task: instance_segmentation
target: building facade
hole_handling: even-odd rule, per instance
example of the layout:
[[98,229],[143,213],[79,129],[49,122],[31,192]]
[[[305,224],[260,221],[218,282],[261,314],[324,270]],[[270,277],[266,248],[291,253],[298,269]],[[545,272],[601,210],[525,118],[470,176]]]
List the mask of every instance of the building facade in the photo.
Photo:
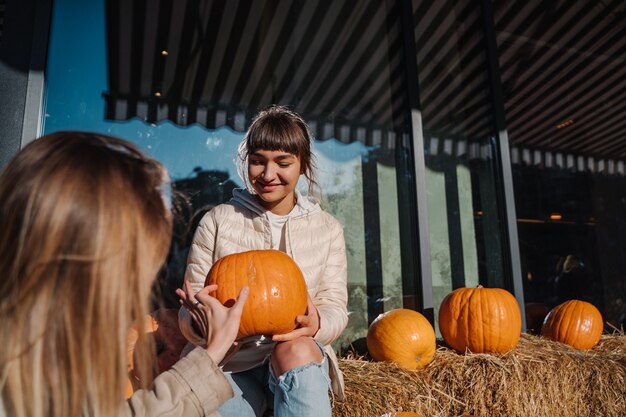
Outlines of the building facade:
[[379,313],[403,306],[423,312],[435,325],[440,301],[455,288],[478,285],[507,288],[526,312],[527,328],[537,330],[536,314],[572,297],[593,302],[602,312],[609,330],[624,324],[626,309],[626,193],[624,171],[626,152],[626,6],[620,1],[366,0],[158,0],[24,1],[0,0],[0,96],[3,164],[26,143],[43,134],[70,129],[98,131],[131,140],[165,164],[179,190],[189,197],[181,209],[169,268],[162,281],[166,293],[182,279],[180,265],[196,213],[228,199],[231,188],[242,186],[233,164],[236,148],[255,112],[272,103],[288,105],[305,117],[314,135],[323,206],[343,223],[348,251],[350,325],[339,344],[345,346],[366,335],[367,326]]

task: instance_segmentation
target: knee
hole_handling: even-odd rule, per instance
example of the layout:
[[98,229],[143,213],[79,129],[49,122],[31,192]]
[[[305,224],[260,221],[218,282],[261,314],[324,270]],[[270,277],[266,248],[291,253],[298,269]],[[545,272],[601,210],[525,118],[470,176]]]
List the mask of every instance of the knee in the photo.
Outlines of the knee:
[[323,359],[323,354],[316,342],[311,337],[300,337],[300,338],[285,342],[280,342],[275,346],[271,357],[274,373],[278,376],[292,369],[306,365],[315,362],[320,363]]

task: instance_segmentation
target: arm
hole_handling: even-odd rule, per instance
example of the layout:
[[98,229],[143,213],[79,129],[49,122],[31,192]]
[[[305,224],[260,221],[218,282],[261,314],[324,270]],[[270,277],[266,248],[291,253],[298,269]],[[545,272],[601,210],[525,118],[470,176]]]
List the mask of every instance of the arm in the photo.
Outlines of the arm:
[[[206,277],[213,263],[213,256],[215,237],[216,224],[212,212],[208,212],[202,219],[199,224],[194,235],[188,256],[184,280],[184,287],[188,282],[196,293],[204,287]],[[179,326],[183,335],[191,342],[197,345],[201,345],[204,341],[200,334],[193,328],[191,316],[186,308],[179,309]]]
[[346,327],[348,322],[347,307],[348,296],[347,287],[347,264],[345,242],[342,227],[337,221],[332,230],[331,245],[328,258],[326,262],[326,267],[317,292],[312,299],[313,303],[317,309],[320,321],[319,326],[319,331],[315,334],[314,338],[324,345],[330,344],[338,338]]
[[211,416],[216,415],[218,407],[233,395],[232,388],[221,371],[205,349],[197,347],[174,365],[172,369],[158,376],[149,390],[138,390],[125,404],[120,415],[126,417],[146,417]]
[[249,287],[244,287],[233,307],[227,307],[208,294],[218,287],[214,285],[205,287],[193,295],[190,285],[186,285],[189,293],[180,290],[176,290],[184,306],[193,305],[205,331],[206,349],[197,347],[174,365],[172,369],[158,376],[149,390],[138,390],[128,401],[121,415],[128,416],[164,417],[193,416],[214,416],[219,406],[233,395],[231,386],[216,364],[221,361],[232,346],[237,334],[244,305],[249,295]]

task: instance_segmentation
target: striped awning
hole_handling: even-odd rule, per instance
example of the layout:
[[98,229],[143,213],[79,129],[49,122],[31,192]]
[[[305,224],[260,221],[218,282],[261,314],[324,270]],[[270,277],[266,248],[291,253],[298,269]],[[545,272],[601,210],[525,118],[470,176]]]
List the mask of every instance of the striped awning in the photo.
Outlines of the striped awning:
[[[309,121],[318,140],[333,137],[345,142],[358,140],[370,145],[392,146],[408,132],[406,71],[399,1],[359,0],[154,0],[108,0],[107,7],[109,90],[105,93],[107,117],[118,121],[136,117],[149,122],[169,120],[182,126],[197,123],[213,129],[225,125],[244,132],[255,112],[271,103],[289,104]],[[494,2],[493,7],[508,133],[514,147],[522,152],[579,155],[599,160],[617,160],[626,158],[626,43],[625,4],[621,1],[582,0],[549,2],[534,0]],[[412,0],[418,71],[419,98],[425,136],[468,143],[478,142],[493,135],[493,110],[489,97],[483,21],[480,3],[471,0],[433,1]]]
[[273,103],[290,105],[309,121],[318,138],[334,137],[347,142],[357,139],[371,144],[384,143],[393,135],[403,132],[407,112],[401,52],[399,17],[397,9],[377,0],[360,1],[346,0],[331,1],[255,0],[164,0],[158,1],[132,0],[113,0],[107,2],[109,74],[109,90],[106,94],[108,118],[117,120],[135,117],[151,122],[169,120],[180,125],[196,123],[212,128],[227,125],[238,131],[246,130],[252,116],[261,108]]
[[620,0],[606,1],[589,0],[549,2],[535,0],[521,1],[493,2],[508,130],[509,136],[515,145],[525,148],[590,156],[598,158],[621,159],[626,158],[626,3]]

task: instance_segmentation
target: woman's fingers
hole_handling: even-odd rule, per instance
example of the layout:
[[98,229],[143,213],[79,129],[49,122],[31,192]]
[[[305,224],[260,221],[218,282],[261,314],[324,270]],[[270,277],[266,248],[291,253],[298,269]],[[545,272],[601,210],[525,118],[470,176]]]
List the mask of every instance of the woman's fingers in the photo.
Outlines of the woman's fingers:
[[303,336],[309,336],[308,332],[307,332],[306,328],[298,328],[288,333],[283,334],[275,335],[272,336],[272,340],[278,342],[289,341],[297,338]]
[[306,315],[300,315],[296,317],[296,321],[300,326],[305,327],[310,325],[310,320],[308,316]]
[[203,287],[199,292],[195,294],[195,295],[197,299],[197,295],[200,294],[207,295],[217,290],[218,286],[217,284],[210,284],[210,285]]
[[236,302],[232,307],[233,311],[238,313],[240,314],[241,313],[246,302],[248,298],[250,290],[248,286],[244,286],[246,287],[243,287]]
[[[214,308],[223,306],[217,299],[209,294],[217,289],[217,285],[212,285],[206,287],[202,290],[196,294],[195,298],[203,304]],[[245,286],[240,292],[238,299],[232,307],[230,307],[231,311],[240,313],[249,295],[249,287]],[[207,289],[209,291],[203,291]]]

